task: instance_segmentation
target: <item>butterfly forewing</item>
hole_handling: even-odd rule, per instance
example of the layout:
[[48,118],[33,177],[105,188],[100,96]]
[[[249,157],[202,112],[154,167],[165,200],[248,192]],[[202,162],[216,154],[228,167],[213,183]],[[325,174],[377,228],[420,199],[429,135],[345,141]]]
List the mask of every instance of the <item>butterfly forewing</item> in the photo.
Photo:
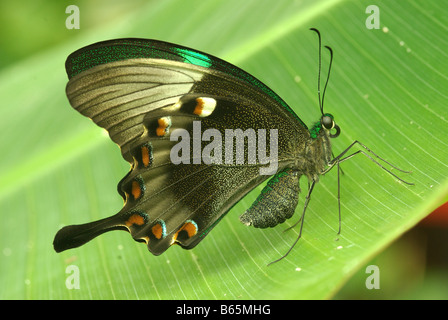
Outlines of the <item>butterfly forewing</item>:
[[66,91],[71,105],[82,114],[92,119],[95,123],[108,131],[111,139],[121,147],[123,156],[128,161],[132,161],[129,152],[129,143],[143,133],[143,118],[150,112],[176,103],[182,96],[190,91],[195,81],[200,80],[201,73],[185,70],[167,70],[157,65],[152,64],[146,59],[134,59],[114,62],[97,66],[76,76],[69,81]]

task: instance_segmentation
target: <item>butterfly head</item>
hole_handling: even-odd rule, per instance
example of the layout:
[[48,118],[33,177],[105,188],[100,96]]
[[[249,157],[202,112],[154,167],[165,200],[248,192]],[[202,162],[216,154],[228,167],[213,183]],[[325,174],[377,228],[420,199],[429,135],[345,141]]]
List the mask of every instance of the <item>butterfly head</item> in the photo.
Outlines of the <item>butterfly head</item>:
[[[330,135],[331,138],[335,138],[338,137],[341,131],[339,126],[335,123],[333,115],[326,113],[327,114],[323,114],[320,120],[320,124],[323,129],[329,131],[330,131],[329,135]],[[331,132],[332,128],[333,129],[337,130],[336,131],[333,135]]]

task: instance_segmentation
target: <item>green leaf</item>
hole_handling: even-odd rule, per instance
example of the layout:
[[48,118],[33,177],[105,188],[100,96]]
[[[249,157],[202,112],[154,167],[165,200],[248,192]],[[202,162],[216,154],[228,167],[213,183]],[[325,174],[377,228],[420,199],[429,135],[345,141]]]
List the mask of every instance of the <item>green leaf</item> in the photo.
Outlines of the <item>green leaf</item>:
[[[366,29],[368,1],[349,0],[307,1],[197,1],[174,0],[153,2],[121,14],[116,11],[100,28],[93,23],[107,7],[79,6],[84,23],[79,31],[72,30],[71,39],[1,70],[0,77],[1,110],[0,209],[2,220],[0,227],[0,299],[271,299],[330,298],[357,270],[437,207],[448,193],[447,102],[447,75],[446,36],[448,21],[441,4],[434,1],[376,1],[380,14],[380,29]],[[310,124],[320,118],[317,103],[317,37],[308,27],[316,27],[322,32],[324,44],[332,46],[335,56],[330,82],[325,99],[325,110],[332,113],[343,131],[332,143],[336,155],[355,140],[360,140],[376,153],[411,174],[392,171],[415,186],[402,184],[361,154],[341,165],[345,174],[341,178],[342,233],[338,236],[337,178],[336,169],[325,175],[315,187],[305,220],[303,236],[287,258],[268,267],[268,263],[278,258],[288,250],[298,235],[298,228],[282,233],[297,220],[302,212],[304,190],[294,219],[268,231],[245,227],[237,218],[255,199],[262,186],[253,191],[234,208],[199,246],[189,251],[174,246],[161,256],[153,256],[124,231],[105,234],[82,247],[58,254],[52,248],[53,236],[62,225],[77,224],[112,215],[120,210],[122,203],[115,186],[129,169],[118,149],[103,132],[71,108],[65,96],[65,57],[79,47],[105,39],[124,37],[154,38],[177,43],[211,53],[238,65],[266,83],[292,107],[305,123]],[[69,290],[65,283],[74,274],[65,268],[75,265],[79,271],[80,288]],[[323,50],[323,76],[325,80],[328,63],[327,50]],[[63,21],[67,16],[61,6],[56,18]],[[306,190],[305,178],[301,189]]]

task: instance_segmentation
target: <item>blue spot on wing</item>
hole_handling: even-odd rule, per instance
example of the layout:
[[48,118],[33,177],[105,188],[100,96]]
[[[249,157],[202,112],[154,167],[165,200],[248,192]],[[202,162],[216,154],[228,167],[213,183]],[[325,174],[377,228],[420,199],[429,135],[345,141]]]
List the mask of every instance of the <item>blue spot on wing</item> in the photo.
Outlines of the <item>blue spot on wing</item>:
[[180,48],[175,48],[175,51],[181,56],[185,59],[185,62],[203,67],[209,68],[212,64],[211,59],[207,55],[194,51],[186,49]]

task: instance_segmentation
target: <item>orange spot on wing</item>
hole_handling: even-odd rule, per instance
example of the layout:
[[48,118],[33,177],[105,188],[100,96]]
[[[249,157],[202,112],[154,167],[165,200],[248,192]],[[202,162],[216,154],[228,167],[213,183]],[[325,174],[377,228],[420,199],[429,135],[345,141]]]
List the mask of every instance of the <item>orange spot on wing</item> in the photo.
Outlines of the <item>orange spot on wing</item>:
[[197,104],[193,112],[195,114],[200,116],[202,114],[204,106],[204,100],[200,98],[197,98],[196,100]]
[[132,184],[132,191],[131,191],[133,196],[135,200],[139,198],[141,196],[142,192],[140,185],[138,181],[133,181]]
[[166,136],[164,135],[168,132],[168,128],[172,125],[171,124],[169,117],[163,117],[158,119],[158,128],[157,126],[156,132],[157,136]]
[[197,225],[194,223],[190,221],[188,221],[178,230],[174,236],[174,241],[176,241],[178,236],[180,232],[185,231],[187,234],[189,239],[190,238],[197,234]]
[[125,223],[129,227],[133,225],[138,225],[140,226],[144,224],[145,222],[144,217],[138,214],[134,214],[130,216]]
[[161,239],[163,235],[163,228],[161,224],[159,223],[155,225],[152,228],[152,232],[154,236],[158,239]]
[[142,162],[145,167],[149,166],[150,162],[150,155],[149,148],[147,146],[143,146],[141,149],[142,158]]
[[186,222],[188,223],[185,223],[183,227],[182,227],[180,231],[185,230],[183,231],[187,231],[188,235],[189,238],[193,236],[197,233],[197,226],[191,222]]
[[166,131],[165,132],[165,128],[159,126],[156,131],[157,136],[164,136]]

